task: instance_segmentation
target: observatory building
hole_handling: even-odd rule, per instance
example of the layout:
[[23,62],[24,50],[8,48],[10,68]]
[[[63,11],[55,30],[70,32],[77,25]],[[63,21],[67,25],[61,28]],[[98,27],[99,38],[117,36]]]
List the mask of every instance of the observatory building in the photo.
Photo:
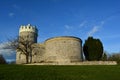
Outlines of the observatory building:
[[[29,24],[25,26],[20,26],[19,33],[19,37],[22,37],[22,38],[30,43],[34,43],[32,44],[31,55],[32,59],[32,63],[59,63],[57,64],[65,63],[63,64],[67,63],[76,62],[81,62],[83,60],[82,49],[82,40],[80,38],[72,36],[59,36],[51,38],[48,39],[43,42],[45,43],[37,43],[38,31],[36,27]],[[23,52],[19,51],[17,51],[16,58],[16,63],[18,64],[22,64],[26,63],[26,56]],[[20,38],[18,39],[21,40]]]

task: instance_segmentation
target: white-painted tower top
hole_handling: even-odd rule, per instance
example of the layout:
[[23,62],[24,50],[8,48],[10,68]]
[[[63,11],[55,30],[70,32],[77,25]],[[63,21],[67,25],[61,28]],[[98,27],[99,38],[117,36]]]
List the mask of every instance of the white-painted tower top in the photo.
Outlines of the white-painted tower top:
[[38,31],[36,27],[37,26],[33,26],[30,24],[26,25],[25,27],[25,25],[21,25],[20,28],[19,33],[24,32],[31,32],[38,33]]

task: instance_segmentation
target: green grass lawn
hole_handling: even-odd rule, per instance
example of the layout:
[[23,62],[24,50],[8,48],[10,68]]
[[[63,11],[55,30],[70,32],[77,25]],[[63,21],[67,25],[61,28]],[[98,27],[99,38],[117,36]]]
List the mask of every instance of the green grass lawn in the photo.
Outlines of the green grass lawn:
[[120,80],[120,66],[116,65],[112,66],[103,65],[102,67],[101,65],[97,66],[93,65],[95,66],[36,66],[20,65],[0,65],[0,80]]

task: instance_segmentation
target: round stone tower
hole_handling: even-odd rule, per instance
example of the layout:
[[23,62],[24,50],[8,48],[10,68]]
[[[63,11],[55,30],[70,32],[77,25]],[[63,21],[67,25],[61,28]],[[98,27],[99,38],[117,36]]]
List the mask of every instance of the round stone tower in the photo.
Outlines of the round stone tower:
[[32,26],[29,24],[25,26],[21,26],[19,32],[19,36],[25,39],[26,40],[30,41],[34,43],[37,43],[38,30],[37,29],[35,26]]
[[78,62],[83,60],[82,55],[82,40],[79,38],[71,36],[59,36],[61,37],[56,37],[48,39],[45,41],[46,50],[45,57],[45,61],[48,62],[57,62],[59,64],[64,64],[72,62]]
[[[36,27],[29,24],[25,26],[22,26],[21,24],[19,31],[19,40],[23,40],[27,41],[26,40],[33,43],[37,43],[37,41],[38,31]],[[19,64],[26,63],[26,58],[24,54],[20,54],[22,53],[17,51],[16,58],[16,63]],[[23,39],[21,39],[21,38],[22,38]]]

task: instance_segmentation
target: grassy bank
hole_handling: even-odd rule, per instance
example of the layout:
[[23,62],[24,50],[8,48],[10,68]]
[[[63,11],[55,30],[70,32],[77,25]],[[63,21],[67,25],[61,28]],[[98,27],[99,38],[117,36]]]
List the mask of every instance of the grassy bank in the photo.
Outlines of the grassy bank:
[[120,66],[94,66],[96,65],[92,66],[33,66],[17,65],[0,65],[0,80],[120,80]]

